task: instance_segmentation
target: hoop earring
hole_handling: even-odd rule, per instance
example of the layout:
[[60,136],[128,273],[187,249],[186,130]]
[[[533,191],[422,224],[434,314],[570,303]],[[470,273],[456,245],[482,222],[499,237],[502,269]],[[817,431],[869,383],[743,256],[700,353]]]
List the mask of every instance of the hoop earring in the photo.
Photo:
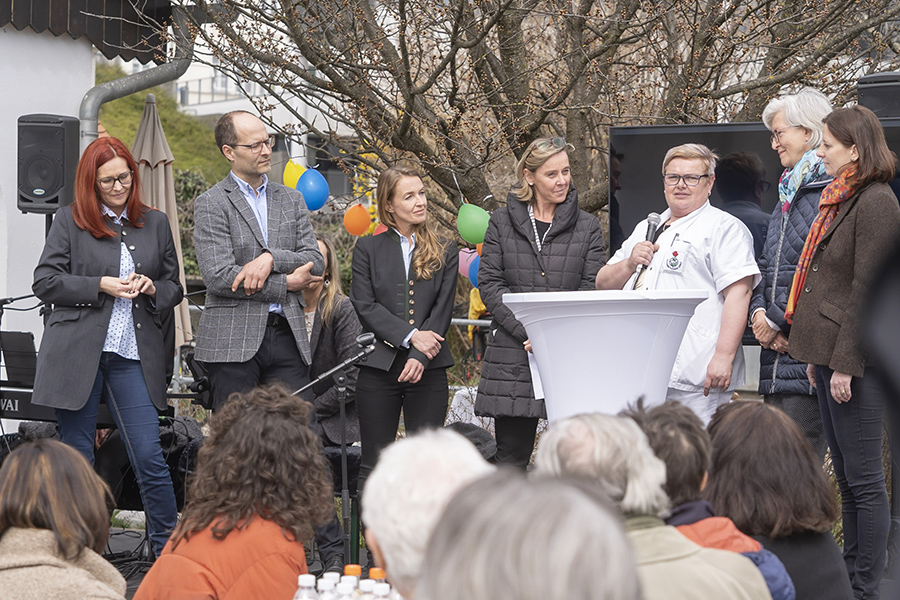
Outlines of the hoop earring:
[[330,284],[330,279],[326,278],[324,280],[324,287],[328,287]]

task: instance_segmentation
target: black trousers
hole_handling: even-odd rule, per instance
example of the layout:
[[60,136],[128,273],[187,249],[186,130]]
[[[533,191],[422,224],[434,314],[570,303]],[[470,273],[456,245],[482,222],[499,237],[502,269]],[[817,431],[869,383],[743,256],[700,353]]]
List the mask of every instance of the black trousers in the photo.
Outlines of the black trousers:
[[[232,393],[244,393],[262,384],[283,383],[290,393],[309,383],[309,366],[303,363],[292,332],[285,318],[270,318],[261,345],[255,356],[245,362],[223,363],[205,363],[211,387],[214,411],[222,408]],[[336,514],[332,522],[315,528],[315,537],[323,562],[337,556],[343,556],[343,543],[341,527]],[[310,426],[314,432],[318,432],[317,414],[312,410]],[[312,389],[302,395],[303,399],[313,403]]]
[[407,434],[429,427],[436,428],[442,427],[448,410],[448,388],[446,368],[426,369],[418,383],[401,383],[397,380],[406,362],[406,352],[399,352],[391,369],[387,371],[360,365],[356,388],[356,398],[360,427],[362,453],[358,488],[361,496],[365,481],[374,468],[381,450],[396,439],[401,409]]
[[495,417],[494,421],[497,450],[495,463],[515,467],[522,470],[526,469],[530,461],[534,447],[537,427],[539,422],[539,418],[521,417]]
[[[291,393],[310,382],[309,366],[304,363],[296,346],[296,342],[290,327],[284,318],[269,319],[276,322],[267,326],[260,348],[250,360],[242,362],[205,363],[211,387],[212,407],[214,411],[222,408],[232,393],[244,393],[262,384],[282,383]],[[313,399],[312,390],[303,393],[303,398],[312,403]],[[312,425],[316,426],[314,413]]]

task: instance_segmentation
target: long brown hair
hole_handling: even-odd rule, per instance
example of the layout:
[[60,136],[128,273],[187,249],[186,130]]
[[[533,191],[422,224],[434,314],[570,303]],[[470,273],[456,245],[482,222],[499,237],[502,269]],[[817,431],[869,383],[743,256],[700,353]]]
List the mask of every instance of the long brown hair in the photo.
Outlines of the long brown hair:
[[[427,215],[425,221],[421,224],[416,226],[414,232],[416,239],[412,263],[416,278],[422,280],[428,280],[445,265],[445,252],[449,241],[439,239],[430,225]],[[421,179],[421,175],[413,168],[401,165],[388,168],[380,174],[377,182],[376,199],[378,218],[384,225],[390,228],[396,228],[396,223],[391,212],[386,210],[394,198],[398,182],[404,177],[415,177]]]
[[740,530],[749,535],[761,535],[774,539],[805,532],[828,532],[838,516],[835,493],[829,484],[811,445],[794,421],[782,411],[761,402],[737,401],[720,407],[708,426],[712,444],[712,462],[709,483],[702,496],[713,505],[716,514],[731,518]]
[[210,434],[199,451],[196,472],[189,485],[188,496],[182,519],[172,536],[173,546],[212,525],[212,534],[217,539],[224,539],[231,531],[245,527],[255,518],[269,520],[281,526],[287,538],[300,542],[311,539],[313,525],[325,523],[334,516],[331,480],[317,434],[309,426],[313,406],[299,397],[291,396],[280,384],[257,388],[245,394],[232,394],[223,409],[214,414],[210,422]]
[[326,249],[325,261],[327,266],[323,275],[324,281],[322,290],[319,295],[318,306],[324,327],[329,327],[335,309],[338,303],[344,295],[342,288],[339,263],[337,254],[331,239],[321,234],[315,234],[316,240],[323,243]]
[[108,487],[83,456],[71,447],[53,439],[40,439],[12,451],[0,470],[0,537],[12,527],[44,529],[52,531],[56,539],[60,555],[69,560],[76,560],[86,547],[102,554],[108,538],[112,503],[112,497]]
[[117,157],[122,157],[133,174],[129,197],[126,204],[125,213],[131,225],[137,227],[143,227],[143,213],[151,209],[141,202],[141,184],[137,163],[126,146],[116,138],[108,137],[95,140],[87,147],[77,166],[75,182],[75,201],[73,207],[73,215],[76,225],[96,238],[114,237],[116,235],[101,212],[100,207],[101,201],[97,192],[97,169]]
[[870,109],[858,105],[834,110],[822,120],[837,141],[849,148],[855,144],[859,155],[854,183],[857,187],[861,187],[873,181],[888,183],[893,179],[895,173],[896,157],[887,145],[882,127],[877,117]]

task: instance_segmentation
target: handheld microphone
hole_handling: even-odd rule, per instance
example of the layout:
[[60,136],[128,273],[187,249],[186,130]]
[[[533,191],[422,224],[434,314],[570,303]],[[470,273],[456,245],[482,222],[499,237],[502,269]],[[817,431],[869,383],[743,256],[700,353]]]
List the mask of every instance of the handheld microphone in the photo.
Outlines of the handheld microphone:
[[[655,234],[660,223],[661,219],[660,215],[654,212],[648,213],[647,220],[648,226],[645,240],[652,243],[654,240]],[[640,264],[636,272],[637,276],[633,288],[637,285],[639,279],[643,271],[646,267],[646,265]]]

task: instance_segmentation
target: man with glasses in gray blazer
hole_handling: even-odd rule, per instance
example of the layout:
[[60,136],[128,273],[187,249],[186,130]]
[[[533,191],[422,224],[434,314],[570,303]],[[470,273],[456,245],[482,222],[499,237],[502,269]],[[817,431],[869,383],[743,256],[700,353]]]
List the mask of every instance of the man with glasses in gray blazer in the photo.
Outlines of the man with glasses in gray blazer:
[[198,262],[207,290],[205,306],[199,325],[195,357],[206,365],[210,381],[214,410],[221,408],[231,393],[247,391],[261,383],[281,382],[292,392],[309,382],[310,349],[305,327],[301,290],[320,277],[324,267],[301,194],[267,178],[274,136],[269,135],[263,122],[248,112],[236,111],[222,115],[215,127],[216,144],[233,167],[228,176],[196,199],[194,239]]
[[[274,138],[260,119],[245,111],[234,111],[221,116],[215,127],[216,144],[232,167],[229,175],[196,199],[194,240],[198,263],[208,293],[197,336],[195,358],[205,364],[210,380],[213,411],[221,408],[233,392],[245,392],[260,384],[280,382],[291,392],[309,383],[310,347],[305,325],[302,290],[313,282],[321,281],[325,262],[319,250],[301,193],[268,179]],[[315,531],[322,557],[329,569],[342,570],[342,540],[337,520]],[[316,431],[315,413],[311,427]]]

